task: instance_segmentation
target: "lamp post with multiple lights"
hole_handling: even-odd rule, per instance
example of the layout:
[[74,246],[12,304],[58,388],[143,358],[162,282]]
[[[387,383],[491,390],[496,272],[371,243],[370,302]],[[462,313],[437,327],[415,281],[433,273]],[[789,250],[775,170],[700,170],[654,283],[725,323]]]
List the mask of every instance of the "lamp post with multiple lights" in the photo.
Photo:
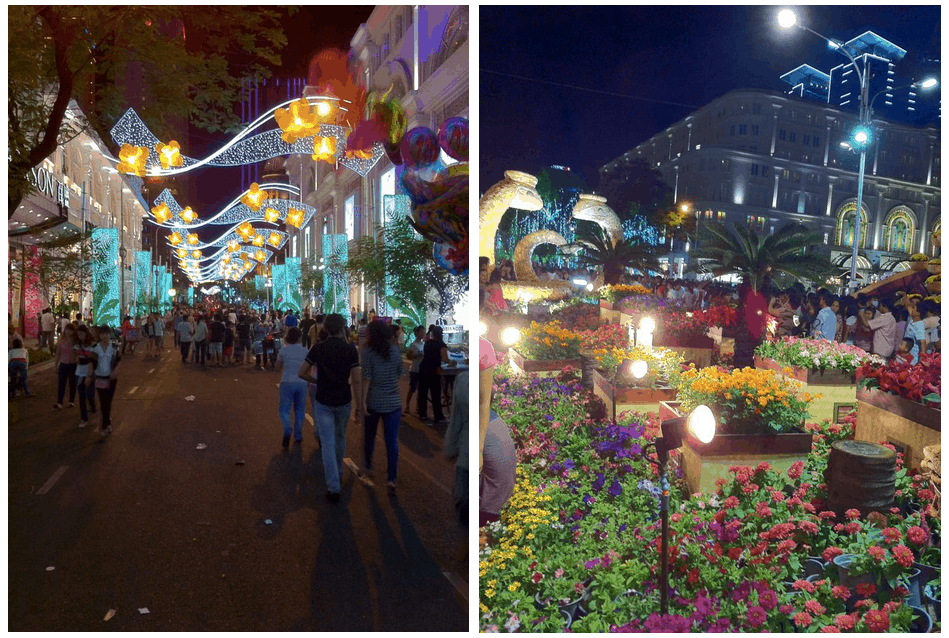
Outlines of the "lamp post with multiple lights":
[[[866,153],[874,141],[873,129],[870,124],[873,101],[882,93],[893,89],[886,89],[875,95],[872,100],[868,99],[869,81],[869,69],[865,60],[863,70],[858,66],[856,60],[844,44],[826,37],[798,22],[796,13],[789,9],[782,9],[777,16],[779,27],[786,29],[797,27],[807,31],[827,41],[831,48],[845,55],[851,62],[860,84],[860,101],[858,123],[851,131],[849,148],[860,155],[858,178],[857,197],[852,245],[852,252],[849,289],[852,294],[856,289],[856,273],[860,239],[862,202],[865,171]],[[933,89],[938,83],[936,79],[931,78],[920,82],[915,82],[900,88],[917,87],[923,90]]]

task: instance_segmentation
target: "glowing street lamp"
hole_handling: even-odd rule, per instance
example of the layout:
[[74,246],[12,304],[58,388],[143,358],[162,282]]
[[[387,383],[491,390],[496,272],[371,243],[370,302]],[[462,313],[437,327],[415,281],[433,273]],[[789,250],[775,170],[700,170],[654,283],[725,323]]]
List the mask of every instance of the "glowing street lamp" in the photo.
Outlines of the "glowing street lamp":
[[520,330],[513,326],[503,328],[499,335],[499,340],[504,347],[511,347],[519,341],[520,337]]

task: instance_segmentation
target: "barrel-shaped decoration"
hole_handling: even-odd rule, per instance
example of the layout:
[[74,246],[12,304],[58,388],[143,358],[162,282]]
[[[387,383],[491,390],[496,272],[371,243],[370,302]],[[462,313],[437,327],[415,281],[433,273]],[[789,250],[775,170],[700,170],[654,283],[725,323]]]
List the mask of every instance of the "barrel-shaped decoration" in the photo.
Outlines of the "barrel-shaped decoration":
[[895,493],[896,463],[896,452],[882,445],[864,441],[844,440],[832,444],[825,476],[827,487],[827,507],[837,513],[839,520],[843,520],[844,511],[851,509],[859,510],[863,516],[871,511],[887,511],[893,506]]

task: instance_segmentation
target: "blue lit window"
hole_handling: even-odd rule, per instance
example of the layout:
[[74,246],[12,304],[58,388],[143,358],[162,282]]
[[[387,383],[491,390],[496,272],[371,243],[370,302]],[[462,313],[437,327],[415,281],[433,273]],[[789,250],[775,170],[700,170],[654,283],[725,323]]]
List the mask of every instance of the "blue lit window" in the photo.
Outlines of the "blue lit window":
[[742,135],[746,135],[747,133],[747,126],[748,125],[743,124],[739,125],[739,134]]
[[810,140],[810,136],[805,134],[802,138],[802,144],[807,145],[809,144]]
[[786,132],[784,129],[780,129],[778,133],[778,137],[781,141],[786,139]]
[[819,147],[819,138],[818,136],[814,136],[813,141],[813,146],[815,147]]
[[791,131],[789,137],[789,141],[791,142],[795,142],[796,140],[796,131]]

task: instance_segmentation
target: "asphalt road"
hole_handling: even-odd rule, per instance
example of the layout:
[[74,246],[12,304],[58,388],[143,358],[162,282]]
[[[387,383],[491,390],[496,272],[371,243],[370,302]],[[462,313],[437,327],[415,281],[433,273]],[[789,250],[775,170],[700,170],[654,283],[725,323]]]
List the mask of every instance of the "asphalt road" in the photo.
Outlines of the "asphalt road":
[[[375,449],[376,481],[370,488],[346,470],[340,504],[327,502],[320,454],[310,421],[304,422],[304,442],[285,451],[277,408],[279,375],[243,367],[226,369],[185,367],[169,348],[161,361],[139,355],[123,358],[113,409],[113,434],[101,443],[96,424],[80,430],[78,406],[54,412],[55,376],[52,370],[31,375],[30,386],[37,398],[14,400],[20,416],[9,425],[9,630],[16,631],[467,631],[467,531],[456,524],[451,493],[455,469],[441,454],[442,434],[408,416],[400,429],[400,453],[397,495],[390,498],[385,487],[385,450],[380,428]],[[363,429],[351,422],[347,455],[361,465]]]

